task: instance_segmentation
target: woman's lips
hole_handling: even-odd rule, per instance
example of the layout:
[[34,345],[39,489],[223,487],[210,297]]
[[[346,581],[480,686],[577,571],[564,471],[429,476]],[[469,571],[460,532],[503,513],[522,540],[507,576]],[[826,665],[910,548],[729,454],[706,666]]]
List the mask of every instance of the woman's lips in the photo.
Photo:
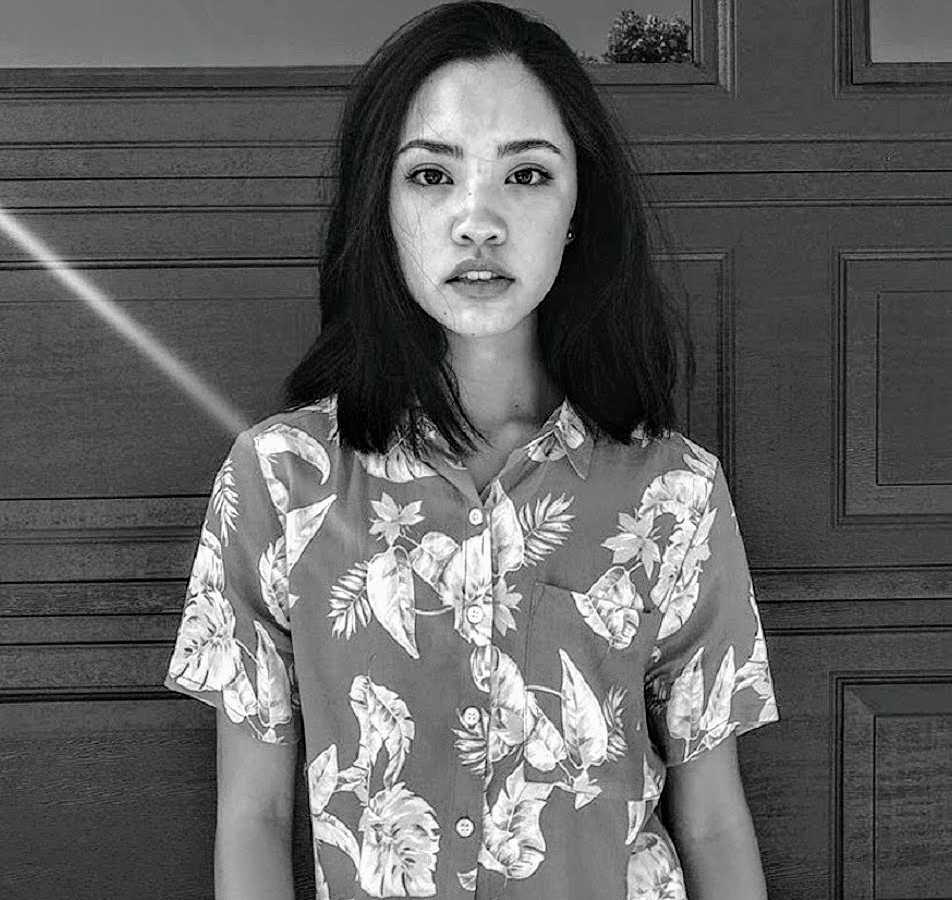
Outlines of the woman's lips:
[[502,276],[495,276],[490,279],[471,279],[460,277],[449,279],[450,282],[461,282],[467,284],[473,284],[486,283],[496,281],[512,281],[513,279]]
[[448,282],[461,294],[476,299],[497,297],[503,295],[513,283],[514,279],[500,277],[487,280],[480,280],[470,281],[459,278],[453,279]]

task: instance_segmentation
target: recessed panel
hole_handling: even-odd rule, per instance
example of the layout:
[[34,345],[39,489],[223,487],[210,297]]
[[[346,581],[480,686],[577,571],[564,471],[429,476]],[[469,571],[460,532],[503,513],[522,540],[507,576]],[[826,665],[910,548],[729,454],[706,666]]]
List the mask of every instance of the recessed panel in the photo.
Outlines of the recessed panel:
[[303,268],[297,278],[269,278],[268,269],[242,271],[247,283],[233,294],[227,286],[239,276],[223,272],[216,287],[213,271],[192,279],[185,270],[157,269],[136,271],[141,298],[123,299],[123,290],[134,290],[128,270],[124,279],[110,278],[109,272],[83,272],[106,296],[110,283],[117,292],[96,305],[51,289],[49,276],[37,271],[0,274],[5,300],[0,303],[0,329],[6,379],[0,401],[0,418],[4,423],[4,465],[0,470],[0,499],[149,497],[204,494],[233,437],[231,430],[269,414],[280,401],[279,385],[319,331],[319,301],[304,294],[309,278]]
[[[843,900],[909,900],[913,898],[945,898],[952,876],[947,850],[952,836],[952,765],[947,749],[952,735],[952,694],[945,670],[912,674],[889,673],[846,679],[842,683],[841,747],[835,749],[842,766],[838,818],[842,833],[838,836]],[[877,653],[870,639],[867,654],[871,659],[886,659]],[[902,664],[898,653],[890,664]]]
[[949,414],[952,391],[948,360],[952,342],[952,259],[945,248],[909,248],[845,251],[840,254],[844,298],[842,308],[842,382],[844,518],[867,516],[916,519],[926,516],[948,516],[952,511],[952,467],[947,449],[952,439],[952,419]]
[[[952,384],[952,291],[921,292],[883,292],[877,302],[877,483],[891,485],[952,483]],[[935,415],[934,411],[943,411],[947,415]]]
[[941,884],[952,885],[952,816],[952,716],[890,716],[878,718],[876,724],[875,829],[877,899],[886,900],[903,900],[910,897],[935,897],[934,888]]
[[210,892],[215,819],[214,716],[200,706],[158,696],[154,698],[59,700],[22,702],[0,699],[0,727],[3,733],[3,765],[0,769],[0,828],[3,862],[0,868],[0,895],[7,897],[54,898],[131,897],[148,900],[172,897],[201,900],[200,883]]
[[870,57],[872,62],[952,62],[952,5],[946,0],[869,0],[869,37]]

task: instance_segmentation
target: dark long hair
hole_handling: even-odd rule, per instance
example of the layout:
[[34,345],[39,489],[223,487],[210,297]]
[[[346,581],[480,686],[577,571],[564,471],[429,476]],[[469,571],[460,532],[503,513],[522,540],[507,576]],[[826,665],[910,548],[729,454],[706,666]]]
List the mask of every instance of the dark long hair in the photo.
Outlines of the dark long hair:
[[[674,331],[678,327],[686,337],[688,384],[695,379],[694,343],[650,256],[648,189],[616,118],[605,109],[584,67],[568,44],[542,20],[498,3],[467,0],[439,5],[412,18],[391,35],[358,72],[342,114],[334,169],[339,187],[328,219],[320,272],[321,333],[284,383],[285,411],[296,409],[336,393],[340,444],[364,452],[386,452],[398,432],[415,454],[421,451],[426,416],[456,454],[476,451],[471,435],[486,440],[462,409],[456,376],[447,360],[448,341],[442,326],[416,303],[404,279],[389,219],[389,181],[405,116],[418,87],[432,72],[454,60],[481,61],[504,55],[517,56],[548,90],[575,145],[578,179],[573,242],[565,248],[559,273],[536,313],[542,359],[550,376],[597,438],[603,434],[628,445],[638,424],[650,438],[681,427],[673,406],[679,363]],[[654,216],[660,241],[669,244],[663,228]]]

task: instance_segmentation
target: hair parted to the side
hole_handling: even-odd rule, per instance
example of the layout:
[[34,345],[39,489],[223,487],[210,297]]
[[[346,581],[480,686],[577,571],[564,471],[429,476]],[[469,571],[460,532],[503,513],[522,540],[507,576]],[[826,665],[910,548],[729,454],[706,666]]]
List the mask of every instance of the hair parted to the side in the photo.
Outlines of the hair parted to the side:
[[[393,33],[360,70],[343,109],[334,164],[338,187],[327,225],[320,271],[321,332],[284,384],[285,412],[336,394],[340,445],[364,452],[387,452],[407,413],[408,429],[399,433],[412,452],[420,454],[425,433],[416,412],[422,410],[457,455],[477,450],[471,435],[484,439],[462,408],[456,376],[447,360],[448,341],[442,327],[417,304],[405,283],[389,221],[389,182],[406,113],[420,85],[433,71],[456,60],[483,61],[503,55],[516,56],[546,87],[576,148],[578,187],[574,223],[575,239],[566,246],[558,276],[537,310],[540,351],[549,374],[596,437],[607,435],[627,445],[639,423],[650,438],[682,428],[673,409],[679,362],[674,330],[682,330],[686,342],[687,384],[694,383],[694,346],[690,332],[650,256],[648,187],[616,121],[601,102],[583,64],[562,37],[540,19],[500,3],[468,0],[443,4],[415,16]],[[659,241],[667,247],[670,240],[654,214]],[[671,266],[681,291],[680,272]]]

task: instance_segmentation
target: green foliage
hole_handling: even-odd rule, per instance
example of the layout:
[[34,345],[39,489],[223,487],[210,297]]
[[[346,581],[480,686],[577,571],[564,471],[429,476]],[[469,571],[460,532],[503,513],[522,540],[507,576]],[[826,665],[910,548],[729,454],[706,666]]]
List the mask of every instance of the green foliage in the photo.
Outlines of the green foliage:
[[631,10],[622,10],[611,25],[608,36],[608,49],[600,59],[580,52],[576,54],[583,63],[633,63],[688,62],[692,60],[690,41],[691,26],[679,16],[666,21],[651,13],[645,17]]

